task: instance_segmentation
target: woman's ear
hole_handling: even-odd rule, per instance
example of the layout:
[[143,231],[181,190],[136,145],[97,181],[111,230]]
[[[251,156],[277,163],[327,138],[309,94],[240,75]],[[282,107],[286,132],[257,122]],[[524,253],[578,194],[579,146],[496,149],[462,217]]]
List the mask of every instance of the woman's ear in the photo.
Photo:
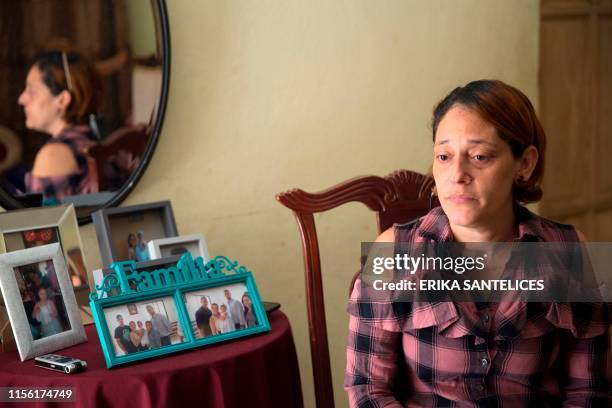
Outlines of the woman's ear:
[[56,99],[58,103],[60,108],[65,111],[67,111],[68,107],[69,107],[72,100],[72,96],[70,92],[67,90],[63,90],[57,95]]
[[532,146],[527,147],[519,160],[519,167],[515,179],[521,178],[525,181],[529,180],[534,170],[538,160],[539,156],[538,152],[535,146],[531,145]]

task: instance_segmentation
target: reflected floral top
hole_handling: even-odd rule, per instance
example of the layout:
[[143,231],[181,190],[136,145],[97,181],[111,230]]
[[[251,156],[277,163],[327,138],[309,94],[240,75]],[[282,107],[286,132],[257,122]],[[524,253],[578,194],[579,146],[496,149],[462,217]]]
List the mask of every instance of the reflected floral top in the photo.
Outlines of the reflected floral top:
[[73,195],[94,193],[98,191],[97,182],[94,175],[90,174],[88,161],[93,160],[86,151],[91,147],[97,143],[89,137],[91,130],[87,125],[78,125],[66,128],[58,137],[50,138],[47,143],[63,143],[70,148],[76,160],[78,167],[78,172],[67,176],[39,177],[33,176],[31,172],[26,174],[25,181],[27,192],[42,193],[44,200],[48,201],[54,199],[61,200],[66,196]]
[[[377,302],[361,297],[361,286],[358,278],[349,301],[349,329],[345,383],[351,407],[559,407],[608,407],[610,387],[606,379],[606,361],[609,350],[609,311],[604,303],[544,303],[508,302],[488,303],[462,302],[421,302],[409,303]],[[395,226],[395,242],[436,242],[453,241],[448,219],[439,206],[414,222]],[[575,242],[580,241],[573,227],[546,220],[521,207],[517,211],[520,241]]]

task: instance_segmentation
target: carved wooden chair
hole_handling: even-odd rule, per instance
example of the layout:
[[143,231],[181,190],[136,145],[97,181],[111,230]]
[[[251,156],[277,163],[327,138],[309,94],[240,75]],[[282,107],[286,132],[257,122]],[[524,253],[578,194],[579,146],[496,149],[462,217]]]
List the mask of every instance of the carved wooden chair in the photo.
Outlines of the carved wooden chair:
[[95,159],[96,173],[98,177],[98,191],[115,190],[122,186],[124,181],[128,178],[132,171],[136,169],[143,157],[149,138],[149,130],[143,125],[138,126],[121,128],[115,131],[99,144],[90,148],[88,152]]
[[[377,213],[378,229],[379,233],[390,227],[396,222],[408,222],[425,214],[433,206],[438,205],[437,201],[432,201],[431,190],[433,186],[433,178],[421,174],[405,170],[399,170],[385,177],[371,176],[358,177],[341,183],[318,193],[307,193],[297,188],[277,195],[276,200],[293,211],[299,226],[302,243],[305,271],[306,294],[313,374],[314,378],[316,403],[318,408],[334,408],[334,403],[322,284],[320,255],[314,217],[315,213],[327,211],[349,202],[360,202]],[[349,287],[351,291],[355,279]]]

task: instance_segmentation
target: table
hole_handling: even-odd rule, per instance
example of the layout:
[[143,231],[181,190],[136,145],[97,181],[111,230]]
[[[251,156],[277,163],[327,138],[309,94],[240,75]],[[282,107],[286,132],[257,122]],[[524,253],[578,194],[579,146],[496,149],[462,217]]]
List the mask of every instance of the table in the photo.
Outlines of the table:
[[225,408],[240,407],[303,407],[302,396],[297,358],[290,326],[287,318],[279,309],[270,314],[271,332],[225,343],[215,344],[198,349],[110,369],[106,369],[100,343],[93,324],[86,326],[88,342],[62,350],[55,353],[86,360],[89,366],[85,372],[73,375],[59,373],[34,366],[33,360],[21,362],[16,351],[0,354],[0,387],[54,387],[69,386],[74,387],[77,403],[25,403],[0,405],[16,407],[110,407],[114,408],[129,407],[187,407]]

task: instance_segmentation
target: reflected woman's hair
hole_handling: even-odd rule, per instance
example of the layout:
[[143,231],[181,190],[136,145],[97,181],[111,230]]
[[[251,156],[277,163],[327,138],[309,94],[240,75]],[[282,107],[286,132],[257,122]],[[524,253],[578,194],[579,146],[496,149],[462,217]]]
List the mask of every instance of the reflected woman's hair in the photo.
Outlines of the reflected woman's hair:
[[42,80],[55,97],[64,90],[70,92],[72,99],[64,118],[68,123],[77,124],[87,124],[90,120],[89,115],[97,112],[101,102],[101,89],[100,80],[94,68],[85,58],[74,52],[52,51],[41,55],[33,65],[37,67],[41,73]]

